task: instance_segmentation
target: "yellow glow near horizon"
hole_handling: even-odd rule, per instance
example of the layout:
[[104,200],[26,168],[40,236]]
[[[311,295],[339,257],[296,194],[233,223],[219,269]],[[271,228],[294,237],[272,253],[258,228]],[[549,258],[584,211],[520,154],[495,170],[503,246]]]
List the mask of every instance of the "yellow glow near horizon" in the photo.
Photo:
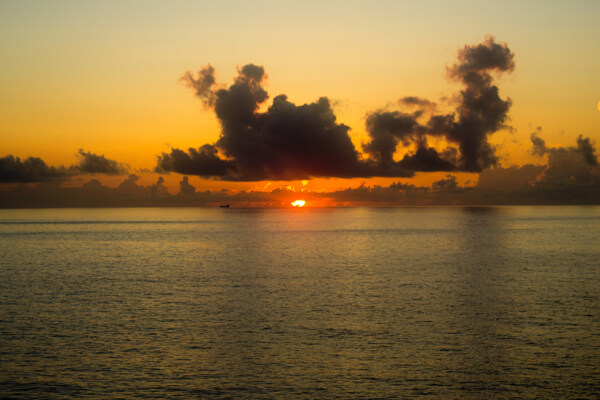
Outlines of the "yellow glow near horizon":
[[290,204],[294,207],[302,207],[304,206],[306,202],[303,200],[296,200]]

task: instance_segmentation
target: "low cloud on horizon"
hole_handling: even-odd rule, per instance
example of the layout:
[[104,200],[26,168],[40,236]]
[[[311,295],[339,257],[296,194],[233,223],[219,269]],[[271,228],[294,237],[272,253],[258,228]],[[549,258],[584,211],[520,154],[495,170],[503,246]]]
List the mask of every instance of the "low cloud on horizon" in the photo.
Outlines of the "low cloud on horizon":
[[38,157],[30,157],[23,159],[14,156],[10,154],[4,157],[0,158],[0,183],[29,183],[42,182],[67,179],[77,175],[95,174],[114,175],[124,175],[128,173],[127,167],[123,164],[108,158],[103,155],[98,155],[94,153],[79,149],[76,154],[77,158],[77,163],[69,167],[61,166],[56,167],[47,165],[45,161]]
[[546,148],[539,156],[547,158],[547,163],[539,165],[529,164],[504,168],[498,167],[481,171],[476,186],[460,186],[455,176],[451,174],[434,182],[430,187],[398,182],[386,186],[362,184],[358,187],[326,192],[309,190],[304,187],[299,191],[287,186],[268,190],[199,190],[190,183],[188,176],[182,176],[177,194],[170,194],[161,176],[154,184],[143,186],[138,183],[138,176],[131,174],[115,188],[105,186],[98,179],[92,179],[80,187],[62,187],[62,181],[56,180],[41,182],[35,186],[21,185],[3,192],[0,198],[0,207],[80,207],[173,206],[212,206],[225,203],[240,207],[259,207],[288,206],[289,202],[300,197],[307,201],[308,205],[315,204],[330,206],[369,205],[509,205],[560,204],[600,204],[600,171],[594,145],[588,138],[578,137],[574,147],[548,147],[538,135],[532,138],[532,151]]

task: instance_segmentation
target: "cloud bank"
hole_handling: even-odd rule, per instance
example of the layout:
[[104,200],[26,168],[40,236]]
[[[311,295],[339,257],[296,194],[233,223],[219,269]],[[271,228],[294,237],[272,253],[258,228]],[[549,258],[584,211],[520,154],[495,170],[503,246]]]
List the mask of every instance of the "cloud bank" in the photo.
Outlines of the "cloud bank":
[[[170,153],[164,153],[158,158],[157,172],[173,172],[238,181],[279,180],[307,179],[311,177],[366,177],[386,174],[374,163],[362,160],[350,138],[348,126],[338,123],[329,99],[323,96],[315,102],[298,106],[288,100],[285,95],[276,96],[265,113],[257,110],[269,97],[263,86],[266,76],[263,67],[249,64],[239,70],[234,83],[226,89],[212,89],[215,82],[213,67],[209,66],[199,71],[196,78],[190,73],[184,74],[184,79],[206,106],[212,108],[220,122],[222,128],[220,137],[216,143],[203,145],[196,149],[182,150],[173,148]],[[398,168],[388,172],[395,176],[412,176],[413,172]]]
[[62,166],[57,167],[49,166],[40,158],[36,157],[29,157],[23,160],[10,154],[4,157],[0,158],[0,183],[27,183],[42,182],[65,179],[77,175],[94,174],[117,175],[123,175],[127,173],[127,168],[122,164],[107,158],[103,155],[99,155],[79,149],[77,155],[78,160],[76,164],[68,167]]
[[[37,186],[21,185],[11,190],[3,191],[0,197],[0,207],[92,207],[161,206],[215,206],[226,202],[234,207],[260,207],[289,206],[290,202],[299,198],[306,200],[308,205],[319,204],[330,206],[366,205],[371,206],[454,205],[524,205],[547,204],[600,204],[600,172],[594,144],[590,139],[579,136],[574,147],[549,147],[544,143],[546,163],[541,165],[530,164],[505,168],[498,167],[484,170],[475,186],[461,186],[456,176],[450,173],[443,178],[436,181],[429,187],[400,182],[385,186],[363,184],[357,187],[326,192],[308,190],[305,186],[297,189],[288,186],[267,190],[234,191],[226,190],[217,191],[199,190],[190,183],[188,176],[183,176],[179,184],[179,192],[175,194],[169,193],[161,176],[153,185],[141,186],[136,175],[129,175],[115,188],[106,187],[94,178],[81,187],[61,187],[61,181],[40,182]],[[541,147],[542,138],[532,141],[533,147]]]
[[[488,141],[489,136],[505,126],[511,102],[500,98],[498,88],[494,83],[494,77],[514,70],[514,56],[505,43],[496,43],[494,37],[488,36],[483,43],[472,46],[466,46],[458,52],[458,60],[448,71],[449,77],[463,84],[464,88],[458,96],[458,106],[452,114],[437,114],[430,110],[436,106],[433,102],[413,97],[406,97],[399,103],[413,106],[410,114],[403,111],[380,111],[371,113],[367,119],[367,128],[371,141],[362,147],[365,151],[385,165],[398,164],[402,167],[414,171],[454,171],[477,172],[498,165],[498,160],[494,148]],[[399,144],[405,147],[412,146],[416,149],[397,163],[392,159]],[[428,138],[435,137],[444,138],[449,145],[447,149],[439,150],[428,146]]]
[[[458,106],[454,112],[446,114],[435,114],[435,102],[413,96],[406,96],[397,101],[402,110],[391,111],[385,110],[372,112],[367,117],[367,129],[370,140],[362,146],[363,154],[356,149],[349,136],[350,127],[338,122],[329,99],[325,96],[310,104],[297,105],[289,101],[286,95],[276,96],[266,111],[258,111],[269,97],[263,86],[266,75],[263,67],[249,64],[239,69],[233,84],[226,88],[216,89],[215,69],[209,65],[198,72],[196,76],[188,71],[182,78],[208,108],[214,111],[221,125],[220,137],[216,142],[185,151],[175,148],[158,156],[157,172],[173,172],[234,181],[293,180],[321,177],[353,178],[360,177],[411,177],[418,171],[459,171],[478,172],[498,164],[498,158],[488,140],[489,136],[505,126],[511,101],[501,99],[493,77],[514,70],[514,56],[505,43],[497,43],[490,35],[482,44],[465,47],[459,51],[457,63],[448,69],[448,76],[465,86],[458,96]],[[444,138],[449,146],[440,150],[428,145],[428,138]],[[401,144],[406,153],[400,161],[394,158]]]
[[35,157],[29,157],[23,160],[12,155],[8,155],[0,159],[0,182],[5,183],[22,183],[39,182],[64,178],[71,175],[67,169],[63,167],[52,167],[47,165],[41,158]]

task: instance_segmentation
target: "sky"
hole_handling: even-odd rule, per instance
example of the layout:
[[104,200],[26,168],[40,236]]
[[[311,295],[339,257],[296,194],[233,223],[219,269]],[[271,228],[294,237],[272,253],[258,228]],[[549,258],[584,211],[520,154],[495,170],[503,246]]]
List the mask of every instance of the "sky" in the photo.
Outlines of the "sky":
[[4,1],[0,3],[0,172],[0,206],[127,205],[212,205],[225,202],[239,205],[280,206],[305,197],[308,206],[467,204],[599,204],[600,176],[595,149],[600,140],[600,54],[598,50],[600,3],[596,1],[457,1],[348,1],[258,2],[146,1]]

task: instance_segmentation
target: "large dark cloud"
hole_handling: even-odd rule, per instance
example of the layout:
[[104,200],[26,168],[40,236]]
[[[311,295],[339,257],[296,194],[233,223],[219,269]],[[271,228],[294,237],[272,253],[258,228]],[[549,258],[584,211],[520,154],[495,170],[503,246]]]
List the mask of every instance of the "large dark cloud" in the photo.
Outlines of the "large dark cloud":
[[[399,101],[400,105],[414,109],[410,114],[400,111],[378,111],[370,114],[367,119],[367,129],[371,140],[362,147],[374,158],[384,160],[389,163],[397,149],[398,144],[414,149],[399,162],[400,166],[415,171],[456,171],[479,172],[487,168],[497,165],[498,161],[494,148],[488,141],[488,136],[504,127],[511,102],[500,98],[498,88],[493,83],[493,74],[499,75],[504,72],[511,72],[514,68],[514,56],[505,43],[496,43],[494,37],[488,36],[483,43],[472,46],[466,46],[458,52],[458,62],[448,69],[449,76],[463,84],[464,88],[458,97],[459,103],[454,113],[446,114],[434,114],[435,103],[415,97],[405,97]],[[447,149],[441,151],[428,147],[426,137],[441,137],[457,149],[458,153],[457,157],[447,157],[457,153]]]
[[183,78],[205,105],[213,109],[222,127],[220,136],[216,143],[204,145],[197,149],[182,150],[174,149],[159,156],[156,172],[172,172],[231,180],[247,181],[258,180],[283,180],[306,179],[312,177],[340,177],[344,178],[378,176],[412,176],[413,172],[396,165],[386,165],[378,160],[363,160],[350,139],[348,126],[338,123],[329,99],[324,96],[312,103],[297,105],[289,101],[285,95],[276,96],[266,111],[258,111],[269,97],[263,85],[266,76],[263,67],[251,63],[239,69],[233,84],[227,88],[215,89],[214,67],[208,66],[198,72],[196,77],[188,71]]
[[77,154],[78,162],[70,167],[58,166],[60,167],[48,166],[41,158],[35,157],[29,157],[23,160],[12,155],[8,155],[0,159],[0,183],[26,183],[41,182],[64,179],[76,175],[93,174],[122,175],[128,172],[122,164],[107,158],[103,155],[99,155],[79,149]]
[[[209,65],[198,72],[196,76],[188,71],[182,78],[208,108],[213,109],[221,125],[221,133],[217,142],[186,151],[174,149],[159,156],[156,172],[173,172],[232,180],[290,180],[314,177],[411,177],[417,171],[460,171],[479,172],[498,163],[495,151],[487,137],[504,126],[511,101],[501,99],[492,75],[514,70],[514,56],[505,44],[496,43],[493,37],[487,37],[482,44],[466,46],[458,52],[458,62],[448,70],[450,77],[462,83],[464,88],[458,97],[459,105],[452,114],[435,114],[436,103],[414,96],[404,96],[396,103],[404,109],[400,111],[381,110],[368,114],[366,122],[370,140],[363,145],[364,157],[354,146],[349,135],[350,128],[338,122],[328,98],[324,97],[313,103],[298,106],[288,100],[285,95],[276,96],[266,111],[259,111],[269,96],[263,86],[266,74],[263,67],[249,64],[239,69],[233,84],[227,88],[216,89],[215,69]],[[444,138],[449,144],[448,148],[438,149],[428,145],[428,137]],[[408,150],[398,162],[394,159],[399,143]]]

